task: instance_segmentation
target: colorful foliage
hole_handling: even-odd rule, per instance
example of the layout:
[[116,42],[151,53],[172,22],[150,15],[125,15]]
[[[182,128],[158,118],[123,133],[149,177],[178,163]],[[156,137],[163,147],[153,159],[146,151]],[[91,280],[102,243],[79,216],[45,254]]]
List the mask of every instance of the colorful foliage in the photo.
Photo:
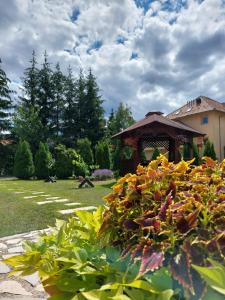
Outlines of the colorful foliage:
[[104,198],[109,206],[105,211],[103,223],[99,233],[106,243],[119,246],[123,252],[123,256],[131,255],[134,260],[139,260],[141,264],[140,275],[157,269],[162,266],[168,267],[174,279],[178,281],[188,295],[199,300],[206,291],[206,284],[192,266],[192,264],[203,266],[208,266],[207,258],[212,258],[219,262],[223,261],[225,254],[225,218],[224,214],[225,202],[225,160],[219,164],[208,157],[204,157],[202,166],[192,167],[193,161],[182,161],[176,164],[170,162],[162,155],[153,161],[146,167],[138,166],[136,174],[128,174],[119,180],[113,187],[113,192]]

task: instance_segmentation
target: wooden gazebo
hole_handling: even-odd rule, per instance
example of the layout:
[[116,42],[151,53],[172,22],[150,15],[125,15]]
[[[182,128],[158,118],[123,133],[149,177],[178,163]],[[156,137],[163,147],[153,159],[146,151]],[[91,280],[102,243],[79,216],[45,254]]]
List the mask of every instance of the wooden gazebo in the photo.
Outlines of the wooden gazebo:
[[[204,134],[180,122],[172,120],[163,116],[161,112],[150,112],[146,114],[145,118],[132,125],[121,132],[114,135],[113,138],[120,139],[122,148],[123,149],[127,147],[132,148],[131,157],[126,158],[122,154],[122,165],[123,173],[134,172],[139,163],[146,164],[151,158],[153,152],[156,147],[164,154],[168,157],[169,161],[173,161],[178,162],[182,156],[180,154],[182,145],[187,144],[190,150],[190,159],[192,155],[193,138],[198,137],[203,138]],[[143,159],[143,151],[145,154],[145,159]]]

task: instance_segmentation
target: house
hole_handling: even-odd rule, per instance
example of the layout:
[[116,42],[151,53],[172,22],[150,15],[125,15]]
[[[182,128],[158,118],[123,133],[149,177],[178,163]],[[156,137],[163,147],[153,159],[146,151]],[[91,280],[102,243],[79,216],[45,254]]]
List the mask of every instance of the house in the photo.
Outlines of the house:
[[[191,149],[194,138],[201,139],[203,140],[204,134],[190,126],[166,117],[160,112],[149,112],[143,119],[130,126],[121,132],[114,135],[113,138],[120,139],[122,148],[121,159],[122,173],[125,174],[129,172],[134,172],[139,163],[146,163],[151,159],[153,151],[157,147],[160,151],[162,153],[166,155],[170,161],[178,162],[181,157],[181,148],[183,144],[189,144]],[[131,154],[129,158],[123,152],[129,147],[131,151],[127,151]]]
[[[225,158],[225,103],[221,103],[219,102],[204,96],[200,96],[195,99],[191,101],[189,101],[183,106],[166,116],[171,120],[181,122],[184,124],[191,127],[196,130],[205,134],[204,139],[208,139],[214,143],[215,150],[217,157],[220,161]],[[198,147],[201,155],[203,154],[203,147],[204,145],[202,137],[195,137],[194,140]]]

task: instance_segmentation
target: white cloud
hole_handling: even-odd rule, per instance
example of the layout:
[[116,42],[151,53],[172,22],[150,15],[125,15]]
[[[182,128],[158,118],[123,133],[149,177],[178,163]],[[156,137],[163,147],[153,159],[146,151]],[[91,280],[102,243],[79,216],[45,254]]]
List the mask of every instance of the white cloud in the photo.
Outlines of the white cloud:
[[[182,7],[177,9],[178,1],[171,1],[170,9],[166,10],[166,1],[154,1],[147,12],[136,6],[134,0],[69,0],[65,1],[61,0],[8,0],[7,3],[0,0],[0,33],[2,37],[0,41],[1,57],[5,68],[9,76],[13,81],[18,82],[29,60],[33,49],[37,51],[39,62],[45,49],[48,51],[50,61],[54,64],[59,61],[64,71],[70,63],[76,74],[81,66],[85,69],[92,67],[100,85],[105,102],[105,108],[109,112],[112,107],[116,107],[119,101],[124,101],[130,105],[136,118],[140,118],[149,110],[161,110],[167,113],[190,99],[202,94],[222,101],[225,97],[223,82],[225,71],[225,10],[221,0],[206,0],[202,2],[190,0]],[[86,52],[95,42],[102,42],[101,48]],[[78,12],[75,21],[70,20],[74,10]],[[124,39],[123,43],[117,43],[118,35]],[[132,52],[136,58],[131,60]]]

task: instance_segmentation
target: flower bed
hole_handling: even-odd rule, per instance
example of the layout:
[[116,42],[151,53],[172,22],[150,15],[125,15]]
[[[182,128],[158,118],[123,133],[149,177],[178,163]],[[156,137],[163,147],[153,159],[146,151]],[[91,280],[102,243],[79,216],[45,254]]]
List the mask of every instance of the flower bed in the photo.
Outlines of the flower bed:
[[112,171],[108,169],[98,169],[93,172],[91,177],[95,180],[100,180],[100,181],[102,180],[113,179],[114,176]]
[[128,174],[122,178],[114,185],[112,193],[105,198],[108,204],[108,208],[98,208],[96,212],[76,212],[78,220],[74,217],[66,221],[57,221],[57,225],[54,233],[48,236],[43,236],[38,243],[25,243],[25,255],[7,259],[6,262],[16,267],[13,272],[20,272],[25,275],[38,271],[46,289],[52,294],[57,295],[54,299],[72,299],[77,300],[92,299],[136,300],[159,299],[224,299],[225,291],[224,287],[225,277],[224,257],[225,253],[225,221],[224,217],[225,197],[225,161],[219,164],[209,158],[205,158],[204,164],[198,167],[191,167],[192,161],[175,164],[169,162],[164,156],[160,156],[157,160],[153,161],[146,167],[139,166],[136,174]]

